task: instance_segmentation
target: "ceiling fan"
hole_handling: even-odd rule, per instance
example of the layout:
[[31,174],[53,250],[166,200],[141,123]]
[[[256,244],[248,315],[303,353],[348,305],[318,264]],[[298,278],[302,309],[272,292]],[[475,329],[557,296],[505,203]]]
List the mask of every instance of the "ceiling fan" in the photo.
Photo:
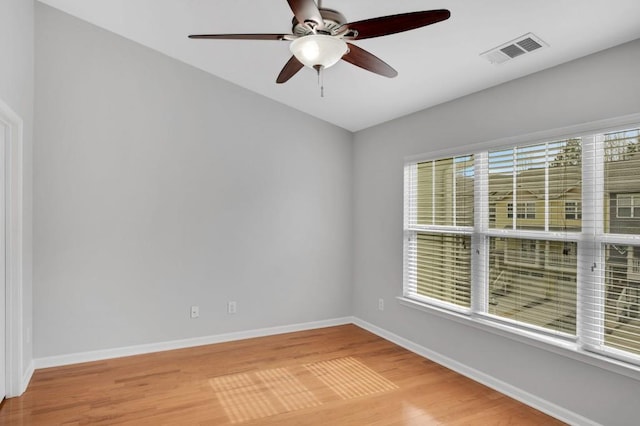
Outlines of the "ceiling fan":
[[341,59],[371,72],[390,78],[397,76],[397,71],[379,58],[365,50],[349,42],[393,34],[418,28],[445,20],[450,17],[450,12],[444,9],[406,13],[380,17],[348,23],[343,15],[335,10],[322,8],[321,1],[307,0],[287,0],[294,15],[292,29],[292,34],[211,34],[189,35],[191,39],[278,40],[291,41],[290,48],[293,55],[286,64],[276,79],[276,83],[285,83],[306,65],[318,72],[335,64]]

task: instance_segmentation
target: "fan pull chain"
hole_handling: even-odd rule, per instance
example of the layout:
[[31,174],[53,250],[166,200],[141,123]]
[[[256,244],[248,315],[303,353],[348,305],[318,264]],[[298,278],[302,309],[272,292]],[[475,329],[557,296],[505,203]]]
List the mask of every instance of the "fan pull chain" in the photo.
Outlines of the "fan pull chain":
[[323,73],[324,75],[323,71],[324,67],[320,65],[317,65],[313,67],[316,69],[318,78],[318,84],[320,87],[320,97],[323,98],[324,96]]

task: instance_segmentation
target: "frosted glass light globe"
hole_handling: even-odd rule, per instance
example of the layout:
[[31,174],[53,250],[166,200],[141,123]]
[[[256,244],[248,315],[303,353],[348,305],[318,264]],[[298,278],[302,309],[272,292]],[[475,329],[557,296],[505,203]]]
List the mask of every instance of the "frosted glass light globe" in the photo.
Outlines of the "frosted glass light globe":
[[290,49],[294,56],[303,64],[311,68],[319,66],[327,68],[335,64],[347,53],[348,49],[347,45],[342,39],[326,35],[307,35],[293,41],[290,45]]

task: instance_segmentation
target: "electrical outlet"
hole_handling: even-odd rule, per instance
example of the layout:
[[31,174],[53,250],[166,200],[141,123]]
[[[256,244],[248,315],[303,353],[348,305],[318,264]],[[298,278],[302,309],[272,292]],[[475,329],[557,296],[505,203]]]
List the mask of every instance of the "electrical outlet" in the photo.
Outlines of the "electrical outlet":
[[380,311],[384,311],[384,300],[383,298],[379,298],[378,303],[378,308]]
[[192,319],[198,318],[199,316],[199,306],[197,306],[193,305],[195,306],[191,306],[191,311],[190,315]]
[[227,313],[230,314],[236,314],[237,312],[237,303],[234,301],[229,301],[227,305]]

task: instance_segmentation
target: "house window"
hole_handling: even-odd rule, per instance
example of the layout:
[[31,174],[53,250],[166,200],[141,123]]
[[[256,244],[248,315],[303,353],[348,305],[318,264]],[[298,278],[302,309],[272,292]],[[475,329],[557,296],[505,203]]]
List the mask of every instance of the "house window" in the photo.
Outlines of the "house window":
[[[521,219],[536,219],[536,206],[535,202],[519,202],[516,206],[516,218]],[[513,210],[514,203],[507,203],[507,218],[513,218],[514,216]]]
[[[536,202],[527,202],[525,203],[518,203],[516,206],[516,217],[519,219],[536,219]],[[511,219],[513,218],[513,203],[507,203],[507,217]]]
[[[636,339],[629,339],[629,335],[633,336],[640,325],[640,269],[640,258],[624,255],[620,256],[618,251],[613,249],[609,245],[605,245],[605,250],[612,254],[605,259],[606,290],[604,300],[605,305],[603,326],[604,330],[604,344],[611,349],[625,351],[640,352],[640,342]],[[631,246],[630,254],[635,252]]]
[[567,197],[579,203],[581,195],[581,161],[580,157],[581,141],[577,139],[517,147],[488,152],[488,193],[492,194],[488,199],[488,209],[495,208],[497,213],[495,223],[489,223],[489,228],[504,229],[553,230],[566,228],[564,221],[564,212],[558,210],[557,203],[564,202]]
[[[488,307],[488,314],[523,327],[528,327],[560,335],[576,335],[576,259],[568,256],[562,256],[562,243],[528,239],[489,237],[506,246],[509,251],[502,262],[500,252],[489,252],[490,277],[495,277],[490,296],[492,302]],[[553,261],[562,263],[553,265],[552,259],[545,260],[551,251],[557,253]]]
[[631,355],[640,355],[640,255],[640,245],[638,241],[640,234],[640,180],[636,177],[640,159],[638,149],[640,142],[640,128],[602,134],[599,149],[602,153],[601,169],[603,170],[603,192],[600,204],[595,220],[603,224],[602,231],[595,234],[595,242],[600,254],[594,263],[603,265],[589,276],[591,288],[586,293],[588,306],[599,307],[601,314],[587,316],[585,341],[587,346],[601,353],[624,360],[629,360]]
[[408,162],[405,168],[405,243],[404,299],[469,316],[469,320],[506,327],[523,336],[538,335],[561,346],[575,345],[575,349],[586,354],[593,353],[640,365],[640,178],[635,178],[640,162],[640,128],[479,152],[473,154],[419,162]]
[[495,226],[496,216],[496,208],[494,205],[493,207],[489,207],[489,224]]
[[633,194],[616,194],[616,218],[640,218],[640,194],[637,193]]
[[[503,195],[494,197],[496,201],[488,200],[489,206],[506,203],[506,218],[495,221],[500,224],[494,232],[489,228],[487,237],[503,249],[488,253],[489,277],[497,277],[499,287],[506,287],[506,292],[490,295],[493,303],[489,305],[487,313],[525,327],[532,327],[554,333],[575,335],[577,265],[574,258],[563,258],[563,241],[557,241],[557,229],[561,228],[565,218],[558,216],[554,207],[558,201],[563,202],[565,197],[579,198],[581,193],[581,139],[571,139],[503,149],[487,152],[488,192]],[[578,233],[564,232],[562,239],[575,245],[578,238]],[[572,275],[574,279],[568,282],[559,279],[562,274]],[[525,201],[521,198],[534,198],[540,201]],[[535,210],[539,204],[541,212]]]
[[456,235],[441,233],[428,233],[418,232],[416,236],[417,253],[420,253],[417,263],[416,294],[464,307],[470,307],[471,257],[471,239],[469,235]]
[[580,202],[572,201],[566,201],[565,204],[565,219],[570,220],[582,219],[582,205]]

